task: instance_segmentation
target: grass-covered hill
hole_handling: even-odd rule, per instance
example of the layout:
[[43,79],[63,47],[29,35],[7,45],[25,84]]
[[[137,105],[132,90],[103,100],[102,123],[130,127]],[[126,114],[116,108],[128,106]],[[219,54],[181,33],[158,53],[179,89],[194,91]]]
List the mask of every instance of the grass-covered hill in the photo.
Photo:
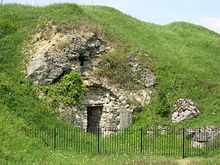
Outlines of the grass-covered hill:
[[[52,106],[39,99],[35,88],[30,80],[25,78],[25,74],[26,60],[28,55],[24,53],[24,49],[32,39],[32,36],[40,30],[46,28],[46,24],[51,21],[60,26],[65,25],[71,26],[80,25],[87,25],[104,33],[114,40],[116,45],[120,45],[130,51],[134,52],[139,51],[145,53],[137,55],[148,65],[156,75],[157,82],[155,88],[157,90],[150,103],[134,120],[134,127],[146,127],[150,125],[171,125],[170,118],[172,111],[172,106],[178,98],[189,98],[193,100],[197,103],[201,113],[197,118],[184,121],[177,125],[182,125],[190,127],[198,127],[206,125],[220,126],[220,62],[220,35],[203,27],[183,22],[177,22],[162,26],[154,24],[142,22],[111,8],[95,6],[78,6],[74,4],[59,4],[43,7],[36,7],[17,5],[4,5],[0,6],[0,113],[0,164],[6,160],[11,160],[12,162],[25,161],[29,164],[38,161],[43,160],[47,163],[50,161],[61,161],[67,164],[73,160],[69,156],[67,160],[58,153],[52,153],[47,149],[38,146],[35,140],[26,137],[19,129],[19,127],[30,125],[44,126],[61,125],[67,125],[56,118],[57,115]],[[70,156],[69,153],[62,153],[63,155]]]

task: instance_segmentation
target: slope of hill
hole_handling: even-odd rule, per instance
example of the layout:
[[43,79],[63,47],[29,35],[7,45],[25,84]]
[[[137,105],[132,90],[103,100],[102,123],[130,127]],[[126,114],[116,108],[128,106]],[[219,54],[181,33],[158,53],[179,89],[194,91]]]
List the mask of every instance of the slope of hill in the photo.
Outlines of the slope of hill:
[[[43,153],[50,152],[40,146],[36,147],[35,140],[26,138],[18,128],[22,126],[33,125],[38,126],[65,125],[67,124],[57,119],[57,112],[54,111],[53,107],[37,97],[37,90],[30,80],[25,78],[24,72],[26,65],[24,49],[32,39],[32,36],[40,30],[46,28],[46,24],[51,21],[60,26],[65,25],[77,26],[83,24],[98,30],[108,35],[116,41],[115,45],[121,45],[127,48],[125,53],[140,51],[144,53],[137,56],[152,69],[156,76],[156,92],[148,106],[143,109],[143,111],[134,117],[134,127],[146,127],[150,125],[175,125],[170,123],[170,116],[172,112],[172,106],[178,98],[189,98],[193,100],[197,103],[201,113],[198,117],[190,120],[185,120],[176,126],[182,125],[190,127],[200,127],[206,125],[220,126],[220,77],[219,73],[220,67],[220,35],[203,27],[183,22],[177,22],[162,26],[154,24],[142,22],[111,8],[96,6],[79,6],[72,4],[60,4],[43,7],[34,7],[18,5],[4,5],[0,6],[0,109],[1,113],[0,138],[1,143],[0,154],[0,162],[6,160],[22,161],[26,158],[32,160],[35,158],[29,151],[33,151],[40,158],[45,157]],[[54,159],[53,154],[50,159]]]

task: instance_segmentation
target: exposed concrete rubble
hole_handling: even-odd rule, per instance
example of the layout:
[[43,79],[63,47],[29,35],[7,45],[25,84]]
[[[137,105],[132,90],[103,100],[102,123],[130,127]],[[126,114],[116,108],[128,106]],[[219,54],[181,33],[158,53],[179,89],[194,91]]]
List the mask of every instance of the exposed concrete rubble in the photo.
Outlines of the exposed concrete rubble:
[[43,47],[40,47],[35,54],[27,67],[27,75],[34,79],[34,83],[39,85],[46,84],[50,84],[52,83],[66,72],[73,69],[77,71],[82,72],[88,69],[92,70],[91,59],[98,55],[102,52],[104,52],[106,48],[104,47],[103,42],[99,39],[95,33],[88,32],[81,34],[72,34],[65,35],[61,33],[57,33],[52,37],[50,42],[47,43],[47,45],[38,45]]
[[[77,126],[88,131],[92,131],[92,127],[96,127],[107,128],[111,127],[118,128],[122,128],[131,123],[133,110],[138,106],[142,106],[149,102],[152,91],[151,87],[155,84],[155,79],[152,72],[147,69],[141,70],[141,63],[136,60],[132,56],[128,56],[130,62],[129,64],[133,72],[140,72],[140,78],[138,81],[146,86],[142,89],[134,91],[129,91],[122,89],[116,84],[112,84],[108,79],[98,76],[97,72],[101,54],[103,53],[112,51],[107,42],[97,34],[93,32],[88,32],[76,30],[67,34],[57,32],[50,36],[47,41],[39,39],[35,44],[35,52],[27,67],[27,76],[32,77],[36,85],[46,85],[54,83],[69,70],[74,70],[82,74],[84,82],[89,90],[85,94],[81,102],[81,106],[75,106],[65,105],[61,103],[59,109],[63,117],[69,121],[71,125]],[[132,101],[138,102],[139,105],[133,105]],[[113,132],[109,132],[110,135]]]
[[191,145],[191,148],[201,148],[210,146],[215,145],[219,142],[220,138],[220,128],[213,126],[205,126],[200,128],[196,128],[182,129],[184,128],[178,129],[180,128],[171,129],[166,126],[157,126],[159,127],[152,128],[146,131],[145,135],[149,138],[157,138],[157,136],[163,135],[167,135],[167,133],[171,132],[173,135],[177,137],[178,136],[182,138],[183,136],[190,141]]
[[196,104],[190,99],[178,99],[176,104],[174,105],[175,111],[172,115],[172,121],[173,123],[177,123],[181,121],[186,119],[190,119],[196,117],[199,113],[200,115],[200,112],[196,106]]
[[128,56],[129,64],[133,72],[137,73],[139,74],[139,78],[138,83],[140,83],[146,86],[147,87],[151,87],[155,85],[155,78],[151,71],[147,68],[143,67],[143,64],[139,61],[134,58],[130,53]]
[[194,148],[201,148],[206,146],[204,145],[211,145],[214,141],[217,136],[220,135],[220,129],[216,127],[212,126],[204,126],[204,127],[197,129],[188,129],[186,130],[186,134],[188,139],[191,139],[192,143],[191,141],[191,147]]

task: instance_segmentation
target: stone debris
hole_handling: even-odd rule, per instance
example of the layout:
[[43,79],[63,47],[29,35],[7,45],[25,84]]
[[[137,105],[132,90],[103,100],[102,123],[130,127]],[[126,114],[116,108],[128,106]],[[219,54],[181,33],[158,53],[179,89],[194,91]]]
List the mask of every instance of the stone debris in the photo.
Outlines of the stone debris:
[[150,138],[155,138],[155,132],[151,130],[147,130],[149,131],[146,131],[146,136]]
[[220,134],[220,129],[216,127],[212,126],[204,126],[204,127],[197,129],[187,129],[186,131],[186,135],[187,139],[191,139],[192,143],[191,141],[191,147],[194,148],[201,148],[206,146],[204,145],[209,145],[213,143],[214,139]]
[[173,123],[177,123],[183,120],[190,119],[196,117],[199,113],[200,115],[200,112],[196,106],[196,104],[190,99],[178,99],[176,104],[174,105],[175,111],[172,115],[172,121]]
[[[92,70],[92,65],[91,60],[97,55],[105,51],[104,42],[100,39],[98,37],[95,33],[88,32],[81,35],[72,34],[65,36],[60,34],[56,34],[46,46],[40,47],[36,53],[32,58],[27,67],[27,76],[33,78],[35,84],[41,85],[50,84],[52,83],[66,72],[73,69],[82,73],[86,70]],[[62,50],[55,50],[59,48]]]
[[137,82],[142,84],[146,86],[147,87],[151,87],[155,85],[155,78],[153,74],[149,69],[150,68],[143,67],[143,64],[135,58],[130,54],[128,55],[129,65],[130,65],[133,72],[138,73],[139,80],[138,78]]

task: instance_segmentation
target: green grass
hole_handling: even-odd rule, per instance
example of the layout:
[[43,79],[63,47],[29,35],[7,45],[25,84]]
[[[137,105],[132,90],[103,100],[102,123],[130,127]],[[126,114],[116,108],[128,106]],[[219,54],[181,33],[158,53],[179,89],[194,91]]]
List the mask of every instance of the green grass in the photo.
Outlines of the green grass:
[[[92,7],[86,6],[82,8],[90,17],[112,35],[118,38],[134,49],[140,49],[148,53],[149,57],[142,57],[146,63],[148,63],[156,74],[157,82],[156,88],[158,93],[162,93],[164,97],[155,97],[151,103],[140,116],[140,122],[144,122],[142,125],[152,124],[151,121],[155,121],[155,118],[159,120],[158,122],[165,121],[168,125],[166,118],[162,118],[155,113],[163,106],[169,105],[170,109],[175,100],[183,97],[190,98],[199,104],[198,106],[202,113],[198,118],[182,122],[185,125],[192,127],[199,127],[205,125],[214,125],[219,126],[220,112],[219,114],[220,83],[219,69],[220,51],[220,35],[200,26],[195,25],[183,22],[178,22],[163,26],[142,22],[110,8],[100,7]],[[165,96],[167,100],[167,104],[163,105],[158,104]],[[149,116],[150,123],[146,123],[146,116]]]
[[[130,128],[122,130],[110,129],[114,132],[117,131],[117,134],[109,136],[96,135],[98,130],[94,130],[93,133],[74,128],[60,127],[37,127],[35,128],[31,127],[29,128],[24,128],[25,132],[27,136],[38,140],[39,144],[43,145],[46,147],[52,148],[56,150],[69,151],[80,153],[89,154],[121,154],[139,154],[155,156],[165,156],[175,158],[190,157],[201,156],[206,158],[211,156],[218,155],[219,151],[220,143],[220,136],[215,138],[215,141],[211,144],[205,142],[206,147],[202,148],[192,148],[191,143],[192,141],[186,138],[183,133],[183,129],[177,129],[172,128],[168,129],[163,133],[158,129],[130,129]],[[147,136],[147,131],[153,131],[153,137]],[[99,130],[105,135],[110,132],[107,130]]]
[[[69,164],[75,161],[75,164],[89,164],[97,161],[101,164],[115,164],[113,160],[115,156],[87,156],[74,154],[67,152],[56,152],[39,145],[36,140],[25,136],[18,128],[22,126],[64,126],[68,124],[57,119],[57,113],[52,106],[43,101],[38,98],[36,87],[32,85],[31,80],[24,78],[25,62],[28,56],[24,54],[22,50],[31,41],[31,37],[40,29],[43,29],[50,20],[60,26],[68,24],[70,28],[80,24],[84,24],[98,30],[103,33],[114,39],[116,45],[125,50],[124,54],[139,50],[144,53],[140,54],[134,54],[149,66],[156,75],[157,82],[155,88],[157,93],[153,97],[149,106],[144,108],[142,113],[134,118],[134,127],[146,127],[152,125],[168,125],[177,126],[200,127],[204,125],[209,125],[220,126],[220,77],[219,73],[220,67],[220,35],[203,27],[183,22],[176,22],[164,26],[142,22],[111,8],[96,6],[78,6],[74,4],[60,4],[43,7],[36,7],[17,5],[13,4],[0,6],[0,113],[1,111],[0,119],[1,123],[0,130],[0,164],[7,162],[29,164],[36,162],[41,162],[44,164],[49,164],[51,160],[53,164]],[[179,98],[190,98],[196,102],[202,113],[195,119],[183,121],[179,124],[171,124],[170,119],[173,103]],[[127,156],[119,156],[117,164],[125,164]],[[147,162],[149,161],[137,155],[134,159]],[[85,157],[85,163],[81,162]]]

